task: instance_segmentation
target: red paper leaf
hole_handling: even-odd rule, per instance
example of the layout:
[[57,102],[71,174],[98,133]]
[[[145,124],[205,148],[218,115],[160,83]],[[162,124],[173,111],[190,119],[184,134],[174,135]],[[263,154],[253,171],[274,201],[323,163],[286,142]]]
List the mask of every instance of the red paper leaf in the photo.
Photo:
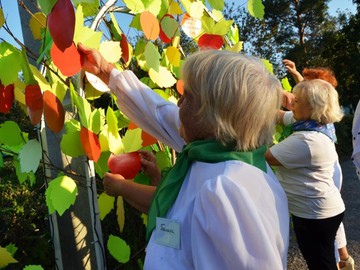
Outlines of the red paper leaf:
[[116,155],[111,155],[108,160],[108,166],[111,172],[115,174],[119,174],[121,175],[126,179],[133,179],[137,174],[141,168],[141,158],[138,152],[130,152],[132,153],[128,153]]
[[99,140],[96,134],[86,128],[82,126],[81,128],[80,135],[80,139],[85,153],[89,160],[94,160],[92,161],[97,162],[101,154],[101,150]]
[[74,8],[70,0],[58,0],[54,6],[47,19],[49,30],[54,42],[61,51],[63,51],[71,46],[73,42],[74,33],[75,29],[75,15]]
[[64,125],[65,116],[65,112],[62,104],[58,97],[50,91],[45,91],[43,95],[44,107],[44,113],[45,121],[47,125],[50,130],[56,133],[61,131]]
[[218,35],[210,34],[204,34],[199,38],[198,43],[198,47],[199,45],[200,49],[219,49],[221,48],[223,44],[223,40],[222,36]]
[[9,113],[10,110],[14,101],[14,84],[7,85],[6,88],[0,81],[0,112],[3,113]]
[[128,44],[126,36],[122,33],[121,36],[122,37],[120,42],[120,46],[122,51],[122,55],[121,57],[125,63],[127,63],[129,59],[129,44]]
[[78,50],[75,44],[74,43],[69,47],[63,51],[60,50],[54,42],[51,49],[51,56],[54,63],[60,70],[61,72],[64,76],[71,76],[77,74],[82,68],[84,60],[83,61],[83,56]]
[[161,27],[161,21],[166,17],[175,18],[170,14],[165,14],[160,21],[160,30],[159,37],[163,42],[167,44],[171,42],[172,39],[167,36],[164,32]]
[[[146,131],[142,130],[141,137],[142,141],[142,145],[143,147],[151,145],[157,143],[157,139],[148,133]],[[138,127],[135,123],[131,122],[130,121],[128,128],[130,130],[138,128]]]
[[25,89],[25,100],[27,108],[28,113],[32,124],[35,125],[40,123],[43,111],[43,98],[40,87],[37,83],[33,85],[27,85]]

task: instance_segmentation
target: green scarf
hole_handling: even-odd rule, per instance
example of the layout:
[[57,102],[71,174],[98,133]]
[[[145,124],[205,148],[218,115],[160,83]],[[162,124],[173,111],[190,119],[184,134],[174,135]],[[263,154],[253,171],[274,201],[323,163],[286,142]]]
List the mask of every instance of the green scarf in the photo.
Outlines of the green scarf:
[[252,165],[266,172],[266,164],[264,156],[266,150],[266,146],[261,147],[253,151],[245,152],[234,151],[234,147],[224,146],[219,142],[212,140],[198,140],[190,143],[184,146],[183,150],[179,154],[176,162],[159,184],[155,192],[148,214],[148,222],[146,234],[147,241],[149,240],[152,232],[155,228],[156,224],[156,217],[165,217],[168,211],[172,206],[174,204],[186,175],[193,161],[197,161],[209,163],[216,163],[231,160],[239,160]]

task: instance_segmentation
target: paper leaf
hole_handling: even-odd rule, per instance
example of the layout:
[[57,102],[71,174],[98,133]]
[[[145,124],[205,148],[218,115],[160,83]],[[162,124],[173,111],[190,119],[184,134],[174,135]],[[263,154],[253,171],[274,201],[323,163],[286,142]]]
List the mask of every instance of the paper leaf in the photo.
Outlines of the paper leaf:
[[24,267],[23,270],[43,270],[44,268],[40,265],[28,265]]
[[228,33],[232,24],[233,24],[233,20],[221,20],[220,22],[216,23],[214,28],[212,32],[214,34],[220,35],[222,36]]
[[46,27],[46,18],[45,14],[41,12],[38,12],[33,14],[30,19],[29,26],[32,32],[33,36],[35,40],[40,40],[42,37],[42,32]]
[[9,145],[9,146],[13,146],[26,143],[25,142],[23,138],[21,131],[17,123],[13,121],[7,121],[1,124],[0,125],[0,144]]
[[5,248],[1,247],[0,248],[0,268],[6,267],[8,264],[12,263],[16,263],[19,262],[12,257],[12,256]]
[[[107,163],[109,158],[111,154],[111,152],[107,151],[101,153],[100,157],[96,163],[94,163],[95,171],[101,179],[102,178],[103,178],[106,172],[110,171],[109,170]],[[102,149],[101,147],[102,151],[104,151],[103,147]]]
[[109,62],[113,63],[118,62],[120,58],[122,53],[121,52],[120,42],[118,41],[103,41],[100,45],[99,50],[103,57]]
[[208,0],[209,3],[212,8],[218,10],[222,10],[224,9],[225,1],[223,0]]
[[175,15],[180,15],[184,13],[185,12],[181,9],[180,4],[174,1],[171,1],[169,9],[169,13]]
[[143,1],[144,3],[145,9],[147,10],[156,16],[158,16],[159,13],[161,9],[162,5],[162,0],[152,0],[150,1]]
[[281,82],[283,89],[284,89],[289,92],[290,92],[292,88],[287,77],[286,77],[282,79]]
[[56,4],[57,0],[37,0],[37,2],[41,8],[41,9],[47,16],[50,13],[55,4]]
[[189,15],[194,18],[200,19],[203,15],[204,9],[204,5],[201,1],[197,1],[190,4],[190,8]]
[[[78,191],[76,184],[74,180],[67,176],[60,176],[49,182],[49,187],[51,188],[49,193],[46,192],[46,199],[50,200],[55,211],[57,211],[60,216],[72,205],[75,203],[76,196]],[[49,212],[52,213],[54,212]]]
[[119,196],[118,198],[117,196],[117,205],[116,209],[117,221],[119,226],[120,232],[123,232],[124,227],[125,223],[125,211],[124,207],[123,198]]
[[129,261],[130,255],[130,248],[124,240],[116,236],[112,235],[110,235],[107,243],[107,247],[109,251],[109,252],[117,261],[121,263],[125,263]]
[[240,52],[243,48],[243,43],[245,42],[241,41],[235,44],[231,47],[230,48],[227,44],[225,47],[225,51],[226,50],[234,52]]
[[98,48],[103,34],[102,32],[97,32],[87,27],[83,27],[77,31],[80,31],[77,33],[76,34],[74,38],[75,44],[79,43],[80,42],[88,47],[93,48]]
[[160,32],[160,26],[158,21],[155,15],[148,11],[143,11],[140,16],[140,22],[142,30],[143,31],[146,38],[150,40],[156,40]]
[[95,163],[99,159],[101,152],[100,144],[97,135],[90,130],[85,127],[82,126],[80,132],[80,136],[81,144],[83,148],[85,153],[89,160],[93,160]]
[[248,2],[247,7],[250,14],[251,15],[256,18],[261,19],[263,19],[265,13],[264,10],[265,8],[262,2],[262,0],[248,0]]
[[[157,139],[143,130],[142,131],[141,135],[142,143],[142,147],[144,147],[157,143]],[[130,130],[138,128],[133,122],[130,122],[128,129]]]
[[230,30],[228,33],[228,37],[230,42],[233,44],[234,44],[238,43],[240,39],[239,36],[239,31],[237,25],[235,24],[236,25],[231,25]]
[[108,195],[104,192],[99,196],[98,201],[100,216],[100,220],[103,220],[107,214],[109,214],[114,207],[115,198]]
[[55,43],[54,42],[51,48],[51,56],[54,63],[64,76],[72,76],[76,74],[82,69],[83,63],[83,58],[82,54],[79,53],[75,44],[73,43],[63,51],[59,49]]
[[45,91],[43,95],[44,107],[44,115],[45,121],[49,129],[54,132],[57,133],[61,131],[64,125],[65,115],[65,111],[61,102],[55,94],[50,91]]
[[30,64],[29,64],[31,72],[32,72],[35,79],[38,83],[40,87],[40,89],[46,90],[50,90],[51,88],[50,84],[49,83],[41,73],[38,68]]
[[108,128],[107,130],[107,134],[109,149],[112,153],[117,154],[118,154],[123,152],[123,143],[118,131],[118,121],[116,116],[112,108],[108,107],[106,115],[106,120]]
[[[109,88],[100,78],[93,74],[86,71],[85,70],[85,74],[88,81],[91,85],[93,87],[97,90],[101,92],[109,92],[110,90]],[[87,90],[86,93],[88,92]]]
[[5,22],[5,19],[4,14],[2,9],[0,7],[0,29],[2,27]]
[[191,38],[195,38],[199,36],[201,32],[202,26],[202,21],[199,19],[193,18],[191,17],[187,14],[185,14],[181,22],[182,28],[185,34]]
[[149,41],[145,47],[144,55],[145,57],[146,63],[149,69],[151,68],[157,71],[159,71],[160,61],[159,62],[160,55],[157,48],[153,43],[150,42]]
[[8,252],[13,256],[14,256],[14,255],[18,249],[13,243],[8,244],[6,247],[5,247]]
[[273,70],[273,66],[271,62],[270,61],[265,59],[261,59],[266,69],[267,70],[268,70],[270,74],[274,74]]
[[3,85],[8,85],[14,83],[19,80],[18,79],[18,73],[21,71],[22,67],[22,62],[24,61],[20,52],[20,51],[13,46],[8,43],[4,41],[0,43],[0,79]]
[[54,213],[56,211],[53,205],[53,203],[51,199],[52,187],[53,186],[49,186],[46,188],[45,195],[45,199],[47,207],[48,207],[49,213]]
[[171,166],[172,165],[171,162],[170,158],[167,152],[163,151],[157,151],[155,157],[156,155],[156,162],[160,170],[162,170]]
[[179,50],[176,48],[172,46],[168,46],[166,50],[166,56],[172,66],[179,67],[180,65],[181,54]]
[[81,123],[84,127],[89,128],[89,121],[88,117],[91,113],[91,106],[89,102],[84,98],[78,95],[78,94],[75,90],[72,84],[70,86],[70,91],[72,102],[74,102],[77,107],[78,112],[80,120]]
[[42,157],[42,148],[40,143],[36,140],[29,140],[23,147],[20,151],[19,156],[20,163],[21,167],[21,172],[29,173],[30,172],[36,172],[37,169],[39,165],[40,161]]
[[62,152],[66,155],[73,157],[78,157],[84,155],[84,151],[81,144],[80,135],[80,131],[81,127],[80,123],[77,120],[73,119],[71,120],[66,122],[65,125],[65,132],[62,137],[62,139],[60,145]]
[[161,28],[162,30],[169,39],[171,39],[177,34],[179,29],[179,25],[177,21],[173,18],[166,15],[165,16],[161,21]]
[[145,8],[143,2],[144,1],[138,0],[123,0],[123,1],[128,8],[136,14],[141,12],[146,9]]
[[102,109],[94,109],[96,110],[92,111],[89,117],[89,129],[93,131],[96,134],[98,134],[105,124],[105,119],[104,110]]
[[160,66],[159,68],[159,72],[154,71],[156,70],[150,69],[149,71],[149,75],[152,81],[162,88],[168,88],[172,86],[176,83],[176,80],[169,70],[168,70],[164,67]]
[[129,153],[129,152],[133,152],[139,150],[142,146],[142,141],[141,134],[142,132],[140,128],[136,128],[138,129],[128,130],[127,131],[122,139],[122,140],[124,147],[124,152]]

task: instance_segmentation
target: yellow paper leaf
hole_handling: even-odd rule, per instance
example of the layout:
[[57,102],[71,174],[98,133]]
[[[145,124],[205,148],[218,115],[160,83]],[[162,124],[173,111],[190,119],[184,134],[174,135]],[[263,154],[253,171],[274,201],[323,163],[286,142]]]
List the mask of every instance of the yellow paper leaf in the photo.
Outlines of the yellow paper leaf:
[[14,259],[11,255],[5,248],[1,247],[0,248],[0,268],[2,268],[6,266],[11,263],[17,263],[18,261]]
[[181,55],[180,51],[176,48],[172,46],[169,46],[166,50],[166,56],[171,64],[176,67],[180,66],[180,61]]
[[174,85],[177,81],[174,77],[171,72],[164,67],[160,66],[159,68],[159,72],[157,72],[153,69],[150,69],[149,71],[149,75],[152,81],[162,88],[168,88]]
[[108,151],[110,151],[108,137],[107,138],[108,131],[107,124],[102,130],[99,135],[99,139],[100,147],[101,148],[103,152]]
[[30,19],[29,26],[32,32],[34,39],[39,40],[42,38],[42,30],[46,28],[46,18],[45,14],[41,12],[36,12],[38,13],[34,13],[32,17]]
[[177,15],[183,14],[184,12],[181,8],[179,4],[180,3],[178,3],[174,1],[173,0],[170,4],[169,11],[168,11],[170,14]]
[[259,19],[263,19],[265,12],[264,10],[265,8],[262,2],[262,0],[248,0],[248,5],[247,5],[249,13],[254,17]]
[[141,138],[142,131],[140,128],[136,128],[136,129],[127,130],[124,137],[123,136],[122,141],[124,145],[124,150],[126,153],[133,152],[139,150],[142,146],[142,136]]
[[116,41],[105,41],[100,44],[99,50],[103,57],[109,62],[114,63],[118,61],[119,61],[120,58],[122,53],[121,52],[120,42]]
[[243,48],[243,41],[241,41],[235,44],[231,47],[228,46],[228,44],[225,48],[225,50],[226,50],[234,52],[240,52]]
[[26,86],[25,83],[21,82],[22,81],[18,81],[14,83],[15,88],[14,89],[15,100],[16,100],[21,104],[25,106],[26,102],[25,101],[25,97],[24,90]]
[[125,220],[125,212],[123,202],[123,198],[119,196],[118,198],[117,196],[117,206],[116,210],[117,220],[119,226],[120,232],[123,232]]
[[2,27],[5,22],[4,13],[3,15],[3,11],[0,7],[0,29]]
[[111,213],[110,212],[114,207],[115,198],[106,194],[104,191],[99,197],[98,200],[99,209],[100,215],[100,219],[103,220],[107,214]]
[[203,3],[200,1],[195,2],[191,3],[190,7],[190,11],[189,13],[191,17],[200,19],[203,15],[204,7]]
[[159,70],[160,62],[159,60],[160,56],[158,49],[153,43],[149,42],[148,42],[145,48],[144,54],[146,62],[146,64],[149,69],[151,68],[157,71]]
[[43,91],[50,90],[51,90],[51,86],[50,85],[43,75],[41,73],[38,68],[30,64],[29,64],[31,71],[32,72],[35,79],[38,83],[40,87]]

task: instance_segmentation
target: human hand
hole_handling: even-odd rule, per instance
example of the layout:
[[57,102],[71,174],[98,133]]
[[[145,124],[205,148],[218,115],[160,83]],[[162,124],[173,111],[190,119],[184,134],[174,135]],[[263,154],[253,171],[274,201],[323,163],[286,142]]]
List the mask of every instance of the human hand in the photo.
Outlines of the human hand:
[[106,193],[110,196],[115,196],[113,197],[122,196],[122,181],[127,181],[123,176],[119,174],[105,173],[104,177],[103,178],[103,185]]
[[297,71],[296,66],[294,62],[288,59],[285,59],[282,61],[285,66],[286,69],[292,74],[296,73]]
[[156,186],[157,186],[161,179],[161,172],[157,165],[155,156],[151,153],[152,152],[142,150],[138,150],[139,153],[141,157],[141,162],[142,168],[145,174],[146,175],[150,178],[151,184],[151,185]]
[[78,49],[82,56],[84,61],[83,66],[83,70],[91,73],[95,75],[101,79],[104,83],[108,84],[111,70],[115,67],[112,63],[107,62],[105,59],[98,50],[89,48],[81,43],[78,43]]

